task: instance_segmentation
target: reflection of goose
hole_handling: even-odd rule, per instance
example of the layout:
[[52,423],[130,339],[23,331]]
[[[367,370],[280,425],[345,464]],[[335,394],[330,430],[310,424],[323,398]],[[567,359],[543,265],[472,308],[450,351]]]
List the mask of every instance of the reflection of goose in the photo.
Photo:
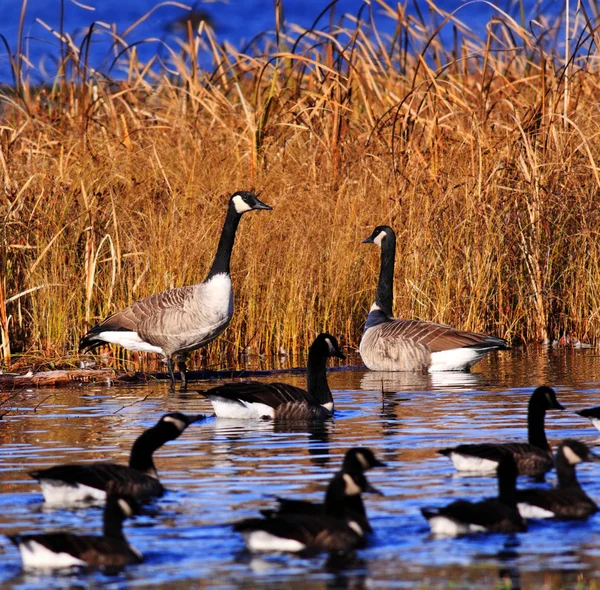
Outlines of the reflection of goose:
[[492,471],[496,469],[501,458],[506,454],[510,454],[516,462],[519,474],[535,477],[541,477],[553,467],[552,452],[545,435],[544,420],[546,411],[550,409],[565,409],[557,400],[555,392],[551,387],[543,386],[537,388],[530,397],[528,408],[528,442],[488,443],[462,444],[455,447],[442,449],[437,452],[450,458],[458,471],[476,471],[481,472]]
[[469,391],[479,386],[484,379],[480,374],[464,372],[448,372],[430,373],[408,372],[382,371],[376,372],[366,371],[361,378],[361,390],[383,392],[422,391],[430,391],[434,388],[447,389],[454,392]]
[[558,478],[558,488],[550,489],[533,488],[517,491],[518,508],[523,518],[556,518],[568,520],[573,519],[585,519],[598,511],[598,506],[583,490],[577,480],[575,466],[581,462],[600,462],[600,457],[591,453],[590,449],[583,443],[572,439],[566,439],[559,445],[556,455],[556,470]]
[[365,239],[364,243],[374,243],[381,247],[381,264],[376,299],[368,315],[363,335],[360,342],[360,353],[364,362],[369,369],[377,371],[467,371],[490,352],[494,350],[503,350],[508,348],[507,342],[502,338],[460,330],[441,324],[417,320],[394,319],[392,314],[393,296],[393,285],[396,239],[393,229],[388,226],[377,226],[369,238]]

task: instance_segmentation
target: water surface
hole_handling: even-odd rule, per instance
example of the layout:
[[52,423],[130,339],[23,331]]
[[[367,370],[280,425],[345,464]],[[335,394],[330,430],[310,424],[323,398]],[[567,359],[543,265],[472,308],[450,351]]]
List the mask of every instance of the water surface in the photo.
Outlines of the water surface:
[[[145,555],[145,563],[115,573],[81,572],[68,576],[22,573],[17,549],[0,536],[0,586],[22,588],[88,587],[91,583],[112,588],[147,586],[334,588],[403,588],[496,587],[502,583],[524,588],[576,588],[578,583],[597,584],[600,555],[600,515],[584,523],[532,523],[527,534],[475,536],[454,540],[432,540],[419,507],[443,505],[457,498],[475,499],[495,494],[495,479],[481,476],[458,477],[448,459],[436,454],[436,449],[462,442],[525,439],[527,402],[533,387],[546,383],[555,386],[566,411],[550,411],[545,422],[551,444],[572,436],[594,445],[600,434],[573,410],[600,403],[600,359],[596,350],[515,351],[479,363],[476,373],[427,375],[376,373],[356,369],[329,373],[337,409],[335,419],[322,425],[278,425],[263,421],[247,422],[210,418],[189,428],[177,441],[170,442],[155,454],[157,467],[169,493],[124,527],[129,541]],[[151,386],[105,388],[93,386],[0,393],[0,413],[10,410],[0,422],[0,535],[61,529],[95,534],[101,527],[101,509],[45,509],[38,485],[26,475],[29,470],[69,461],[115,460],[126,463],[133,440],[167,411],[211,414],[210,404],[194,392],[169,394],[165,383]],[[370,446],[390,467],[369,472],[369,480],[386,494],[382,497],[366,496],[366,506],[376,534],[370,546],[345,562],[321,556],[309,558],[281,555],[250,556],[244,552],[242,540],[226,523],[257,514],[258,509],[272,505],[274,494],[320,501],[330,476],[339,467],[344,451],[354,445]],[[581,483],[593,498],[600,502],[600,465],[584,464],[578,471]],[[276,379],[303,386],[303,375],[276,375]],[[204,390],[216,383],[195,384]],[[519,486],[533,484],[521,477]]]

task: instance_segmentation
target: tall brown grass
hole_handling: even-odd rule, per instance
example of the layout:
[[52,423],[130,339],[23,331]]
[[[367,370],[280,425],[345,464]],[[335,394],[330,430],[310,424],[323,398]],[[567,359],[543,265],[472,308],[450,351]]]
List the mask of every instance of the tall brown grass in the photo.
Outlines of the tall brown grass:
[[[227,333],[210,346],[210,364],[225,364],[225,356],[249,347],[258,352],[304,348],[318,331],[329,330],[356,346],[375,288],[379,252],[360,243],[377,224],[390,223],[398,233],[395,309],[397,316],[434,320],[527,342],[567,336],[574,340],[597,341],[600,333],[599,158],[600,148],[597,30],[592,15],[575,21],[568,93],[557,24],[546,27],[544,41],[500,11],[480,37],[430,4],[430,19],[408,17],[399,7],[377,0],[377,8],[396,24],[392,38],[372,28],[369,11],[308,30],[279,22],[276,34],[242,52],[220,43],[204,25],[167,49],[168,65],[141,62],[134,47],[115,35],[115,53],[123,75],[114,80],[90,68],[87,55],[59,31],[59,72],[53,85],[39,88],[31,83],[21,55],[12,55],[15,85],[1,96],[0,163],[4,180],[0,208],[0,357],[8,362],[11,352],[58,359],[75,352],[79,337],[96,321],[146,294],[202,280],[215,250],[228,194],[255,186],[274,212],[247,216],[241,224],[232,264],[237,310]],[[442,37],[440,30],[462,33]]]

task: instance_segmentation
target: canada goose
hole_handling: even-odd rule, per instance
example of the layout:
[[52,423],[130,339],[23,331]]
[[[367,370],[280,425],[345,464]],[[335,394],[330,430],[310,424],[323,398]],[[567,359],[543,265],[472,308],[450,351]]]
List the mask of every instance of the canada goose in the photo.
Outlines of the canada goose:
[[365,544],[365,531],[358,520],[347,508],[346,499],[364,492],[380,493],[369,485],[363,474],[351,474],[340,471],[333,478],[328,488],[326,514],[285,513],[277,514],[270,517],[247,519],[234,524],[234,530],[241,533],[249,550],[254,552],[263,551],[284,551],[289,552],[314,551],[343,552],[350,551]]
[[10,541],[19,548],[24,568],[60,569],[84,566],[92,566],[119,567],[143,561],[142,555],[127,543],[122,530],[123,521],[137,512],[138,507],[134,500],[124,498],[111,491],[108,496],[104,512],[103,536],[79,535],[66,532],[9,536]]
[[511,455],[506,455],[500,462],[497,472],[499,494],[497,498],[486,499],[475,503],[462,500],[456,501],[443,508],[431,509],[425,508],[420,510],[431,526],[431,533],[436,536],[452,537],[474,533],[498,532],[502,533],[521,532],[526,530],[526,525],[517,508],[516,501],[516,486],[517,470],[514,460]]
[[[348,450],[343,461],[341,472],[346,473],[360,477],[366,471],[375,467],[385,467],[386,464],[378,460],[370,449],[363,447],[356,447]],[[277,498],[279,505],[277,509],[260,511],[264,516],[273,517],[283,514],[310,514],[315,515],[326,514],[327,497],[332,493],[328,487],[324,503],[317,503],[301,500]],[[362,499],[360,494],[345,497],[345,505],[348,513],[356,517],[361,527],[367,533],[371,533],[372,529],[368,520]],[[330,488],[336,481],[332,480]],[[369,484],[370,490],[374,488]]]
[[211,268],[203,283],[168,290],[143,298],[130,306],[111,315],[102,322],[88,331],[80,341],[79,352],[83,353],[106,343],[118,344],[129,350],[160,353],[167,362],[172,391],[175,386],[173,355],[177,357],[181,380],[181,390],[187,390],[186,359],[188,353],[208,344],[223,332],[232,318],[234,306],[230,272],[230,259],[238,225],[242,215],[248,211],[273,209],[250,192],[238,191],[231,196],[226,216],[215,257]]
[[326,362],[329,357],[345,358],[335,337],[323,332],[313,342],[309,349],[307,365],[307,391],[285,383],[240,382],[222,385],[200,393],[211,401],[217,418],[268,418],[284,420],[325,420],[333,415],[333,398],[327,382],[326,371]]
[[370,369],[376,371],[467,371],[492,350],[504,350],[509,348],[507,342],[502,338],[455,329],[446,325],[418,320],[394,319],[392,314],[393,298],[393,284],[396,242],[395,232],[388,226],[378,226],[363,243],[373,243],[381,247],[381,263],[376,298],[369,312],[360,344],[360,353],[364,363]]
[[590,419],[594,427],[598,430],[600,430],[600,406],[595,406],[593,407],[587,408],[576,412],[579,416]]
[[497,443],[463,444],[456,447],[442,449],[437,452],[449,457],[458,471],[474,471],[481,472],[492,471],[497,468],[498,462],[504,453],[509,453],[514,457],[520,475],[526,475],[539,478],[553,467],[552,452],[545,435],[544,422],[546,410],[551,409],[565,409],[557,400],[553,389],[546,386],[540,386],[534,391],[530,398],[528,408],[528,443]]
[[550,489],[533,488],[517,491],[517,504],[520,514],[525,518],[556,518],[568,520],[573,519],[585,519],[598,511],[598,506],[582,489],[577,479],[575,466],[581,462],[600,462],[600,457],[594,455],[584,443],[571,439],[566,439],[559,445],[556,455],[556,468],[558,479],[558,488]]
[[81,502],[105,502],[107,485],[112,481],[116,484],[119,492],[143,501],[163,495],[165,490],[159,480],[153,460],[153,453],[164,444],[179,437],[188,426],[194,422],[204,419],[204,415],[189,416],[181,413],[170,413],[162,416],[156,425],[143,432],[134,443],[130,455],[129,466],[106,462],[83,464],[65,464],[31,472],[30,476],[40,482],[46,503],[60,506]]

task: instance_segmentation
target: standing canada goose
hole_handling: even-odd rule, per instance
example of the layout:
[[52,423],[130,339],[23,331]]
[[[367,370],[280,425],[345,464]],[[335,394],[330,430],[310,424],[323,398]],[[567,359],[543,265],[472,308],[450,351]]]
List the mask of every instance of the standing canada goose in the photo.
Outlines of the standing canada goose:
[[541,386],[534,391],[530,398],[528,408],[528,443],[496,443],[464,444],[451,448],[442,449],[437,452],[449,457],[458,471],[470,471],[483,472],[495,470],[501,457],[506,453],[511,454],[516,462],[519,474],[540,478],[553,467],[552,452],[545,433],[544,422],[546,410],[551,409],[565,410],[563,406],[557,401],[555,392],[551,387]]
[[593,407],[587,408],[576,412],[579,416],[590,419],[594,427],[598,430],[600,430],[600,406],[595,406]]
[[222,385],[200,393],[211,401],[217,417],[249,419],[254,418],[267,418],[285,420],[325,420],[333,415],[333,398],[326,378],[326,362],[329,357],[345,358],[335,337],[323,332],[313,342],[309,350],[307,365],[307,390],[283,383],[242,382]]
[[370,369],[376,371],[467,371],[491,351],[508,349],[507,342],[502,338],[455,329],[446,325],[418,320],[394,319],[392,311],[393,301],[393,284],[396,242],[395,232],[388,226],[379,226],[362,243],[373,243],[381,247],[381,265],[376,297],[368,315],[360,345],[360,353],[364,363]]
[[134,443],[130,455],[129,466],[106,462],[83,464],[65,464],[31,472],[30,476],[40,482],[46,503],[60,506],[81,502],[105,502],[107,485],[112,481],[119,492],[142,501],[147,501],[152,498],[163,496],[165,489],[159,480],[153,460],[153,453],[164,444],[179,437],[188,426],[194,422],[204,419],[204,415],[189,416],[181,413],[170,413],[162,416],[156,425],[143,432]]
[[129,564],[139,563],[143,561],[142,555],[127,543],[122,530],[123,521],[137,512],[138,507],[134,500],[124,498],[111,491],[108,496],[104,512],[103,536],[79,535],[66,532],[9,536],[10,541],[19,548],[24,568],[59,569],[86,566],[122,567]]
[[270,206],[263,203],[251,192],[239,191],[231,196],[216,254],[210,271],[202,283],[168,290],[143,298],[130,306],[113,314],[87,332],[79,343],[79,352],[83,353],[106,343],[118,344],[129,350],[160,353],[167,362],[171,383],[171,391],[175,386],[173,356],[177,356],[183,392],[187,388],[186,371],[186,359],[188,353],[208,344],[223,332],[232,318],[234,306],[230,270],[230,260],[237,228],[242,215],[251,210],[272,210]]
[[244,520],[234,524],[234,531],[241,532],[249,550],[254,552],[263,551],[281,551],[292,552],[311,551],[346,552],[365,545],[365,532],[357,517],[347,510],[347,499],[365,492],[381,493],[368,483],[364,475],[351,474],[340,471],[333,478],[328,488],[326,512],[321,514],[289,513],[276,514],[265,518],[253,518]]
[[520,514],[525,518],[555,518],[567,520],[575,519],[582,520],[587,518],[598,511],[598,506],[582,489],[577,479],[575,466],[581,462],[600,462],[600,457],[594,455],[584,443],[571,439],[566,439],[559,445],[556,455],[556,468],[558,479],[558,488],[550,489],[533,488],[517,491],[517,504]]
[[499,464],[497,473],[499,494],[497,498],[486,499],[476,503],[462,500],[456,501],[443,508],[433,509],[421,509],[422,514],[428,521],[431,528],[431,533],[436,536],[451,537],[474,533],[504,533],[521,532],[526,530],[526,525],[517,508],[516,501],[516,488],[517,470],[514,460],[511,455],[506,455]]
[[[265,517],[274,517],[284,514],[305,514],[318,515],[327,513],[328,496],[335,492],[330,487],[335,485],[335,480],[332,480],[326,494],[324,503],[315,503],[303,500],[277,498],[279,505],[277,509],[260,511]],[[348,450],[343,461],[341,473],[348,473],[353,476],[362,477],[365,471],[375,467],[386,467],[385,463],[379,461],[371,450],[365,447],[356,447]],[[353,515],[365,533],[371,533],[372,529],[368,520],[362,498],[360,494],[345,497],[345,505],[348,513]],[[369,484],[370,490],[374,489]]]

